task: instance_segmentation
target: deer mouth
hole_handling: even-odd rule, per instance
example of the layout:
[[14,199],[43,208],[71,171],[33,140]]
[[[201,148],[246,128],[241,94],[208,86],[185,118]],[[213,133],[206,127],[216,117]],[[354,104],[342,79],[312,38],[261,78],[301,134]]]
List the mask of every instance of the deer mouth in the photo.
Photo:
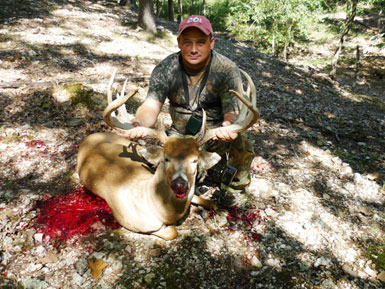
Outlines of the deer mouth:
[[187,197],[189,188],[188,183],[180,177],[178,177],[178,178],[172,181],[171,184],[171,188],[173,191],[176,199],[183,199]]

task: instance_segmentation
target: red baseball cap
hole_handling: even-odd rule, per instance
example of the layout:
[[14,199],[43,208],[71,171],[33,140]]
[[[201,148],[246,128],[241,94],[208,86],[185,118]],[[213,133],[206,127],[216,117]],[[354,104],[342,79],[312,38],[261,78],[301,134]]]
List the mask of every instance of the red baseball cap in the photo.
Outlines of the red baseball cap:
[[206,17],[198,15],[194,15],[190,16],[185,19],[180,23],[179,28],[178,36],[187,28],[191,27],[195,27],[199,29],[204,33],[207,35],[213,34],[213,31],[212,26],[210,22]]

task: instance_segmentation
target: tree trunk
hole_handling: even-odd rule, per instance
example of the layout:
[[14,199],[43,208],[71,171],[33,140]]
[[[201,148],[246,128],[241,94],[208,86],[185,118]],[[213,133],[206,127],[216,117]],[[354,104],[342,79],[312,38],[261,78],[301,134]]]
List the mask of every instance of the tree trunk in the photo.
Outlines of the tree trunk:
[[178,13],[177,20],[179,24],[182,20],[182,15],[183,11],[182,4],[182,0],[178,0]]
[[292,37],[292,30],[294,25],[294,21],[291,20],[290,24],[288,28],[286,37],[284,45],[283,56],[285,61],[289,60],[288,59],[288,47],[291,41]]
[[382,30],[382,21],[385,19],[381,16],[383,15],[383,11],[380,7],[380,10],[378,14],[378,20],[377,27],[380,34]]
[[206,16],[206,9],[205,0],[203,0],[202,3],[202,10],[201,8],[202,14],[200,15]]
[[172,21],[173,23],[174,19],[174,9],[173,0],[168,0],[168,17],[169,21]]
[[138,7],[136,3],[136,0],[130,0],[130,4],[133,10],[138,11]]
[[361,56],[360,47],[358,44],[356,47],[356,55],[355,72],[355,79],[356,83],[360,80],[360,76],[362,65],[361,60]]
[[190,15],[191,15],[195,14],[193,13],[194,9],[194,0],[191,0]]
[[[343,45],[345,37],[349,32],[352,24],[356,15],[356,12],[358,0],[351,0],[352,7],[351,8],[351,12],[349,16],[348,14],[345,23],[345,28],[341,36],[339,43],[339,45],[334,54],[331,65],[332,68],[329,74],[332,79],[335,79],[336,77],[337,62],[338,62],[340,55],[341,52],[343,48]],[[346,4],[349,5],[349,2]]]
[[153,6],[153,1],[151,0],[140,0],[139,3],[139,14],[138,19],[139,25],[143,27],[146,31],[148,31],[152,33],[156,33],[157,32],[154,13]]
[[156,9],[155,13],[156,17],[159,17],[161,12],[161,9],[160,0],[156,0],[155,5]]

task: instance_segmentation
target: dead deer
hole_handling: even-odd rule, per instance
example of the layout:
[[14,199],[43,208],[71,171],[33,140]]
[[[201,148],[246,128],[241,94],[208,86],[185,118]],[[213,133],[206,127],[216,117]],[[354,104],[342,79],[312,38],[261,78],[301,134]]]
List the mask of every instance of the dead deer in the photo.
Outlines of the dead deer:
[[[215,165],[221,159],[218,154],[200,150],[202,144],[214,137],[216,129],[206,129],[206,116],[203,112],[202,128],[196,136],[167,136],[164,130],[147,129],[148,136],[154,137],[164,145],[142,146],[114,133],[96,133],[86,137],[80,145],[77,160],[77,170],[82,184],[88,189],[105,200],[110,207],[114,217],[121,225],[131,231],[152,234],[167,240],[174,239],[178,234],[174,224],[184,216],[191,202],[209,209],[214,207],[213,202],[200,197],[194,194],[198,171],[206,170]],[[123,96],[127,80],[124,85],[121,94],[113,101],[112,96],[112,86],[114,79],[115,71],[110,80],[107,91],[108,105],[104,112],[104,119],[107,124],[118,132],[132,128],[124,103],[138,91],[134,91],[130,96]],[[256,90],[251,78],[243,71],[248,83],[248,89],[241,96],[238,92],[232,91],[243,103],[238,120],[229,127],[236,132],[242,132],[255,123],[259,115],[256,105]],[[119,113],[119,119],[115,113],[116,109]],[[154,172],[151,165],[156,167]]]

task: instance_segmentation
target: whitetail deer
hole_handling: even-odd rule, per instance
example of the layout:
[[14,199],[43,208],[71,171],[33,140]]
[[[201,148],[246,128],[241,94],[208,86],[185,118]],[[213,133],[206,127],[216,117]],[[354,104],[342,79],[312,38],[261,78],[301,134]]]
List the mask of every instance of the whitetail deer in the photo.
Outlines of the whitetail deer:
[[[96,133],[86,137],[79,147],[77,169],[81,183],[92,192],[101,197],[108,203],[115,218],[122,226],[132,231],[152,234],[167,240],[175,238],[178,234],[174,225],[186,212],[191,202],[195,203],[209,209],[213,208],[213,202],[194,195],[196,178],[199,170],[207,170],[220,160],[220,155],[200,150],[201,145],[215,136],[215,129],[206,129],[206,116],[203,112],[202,128],[197,136],[167,137],[164,130],[147,129],[147,134],[159,140],[164,146],[147,146],[142,147],[136,143],[116,134],[110,133]],[[126,81],[120,94],[113,102],[111,89],[114,79],[115,71],[110,80],[107,93],[108,105],[104,112],[104,120],[111,127],[118,131],[134,128],[128,118],[124,103],[138,91],[134,91],[130,96],[124,96]],[[240,132],[245,130],[255,123],[259,115],[256,105],[256,92],[254,84],[248,75],[243,72],[248,82],[248,88],[241,96],[238,92],[232,91],[243,103],[238,120],[230,126],[233,131]],[[156,167],[155,173],[149,163]],[[117,109],[119,113],[119,120],[115,113]]]

